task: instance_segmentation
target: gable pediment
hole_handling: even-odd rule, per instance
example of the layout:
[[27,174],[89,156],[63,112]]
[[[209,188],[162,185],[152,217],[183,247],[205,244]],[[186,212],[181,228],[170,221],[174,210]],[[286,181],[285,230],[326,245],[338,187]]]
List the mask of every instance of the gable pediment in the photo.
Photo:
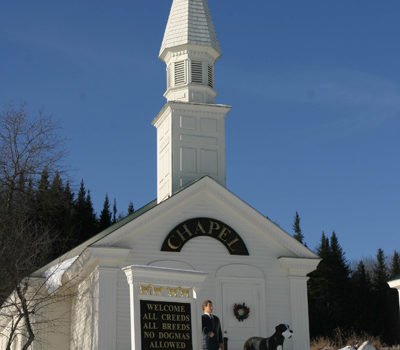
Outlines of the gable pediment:
[[[318,258],[314,253],[304,246],[283,230],[264,216],[252,208],[232,193],[209,177],[204,177],[177,193],[167,200],[159,204],[107,236],[98,241],[93,245],[112,245],[126,247],[136,247],[141,246],[141,240],[148,239],[149,235],[153,235],[151,239],[158,241],[158,252],[163,252],[162,247],[174,231],[182,225],[194,218],[209,218],[235,232],[241,239],[250,256],[255,242],[262,242],[272,250],[276,251],[277,256],[289,256],[307,258]],[[222,231],[218,231],[218,235],[210,235],[206,233],[210,230],[209,226],[203,229],[205,234],[198,229],[198,234],[194,235],[192,232],[195,228],[190,229],[192,235],[199,238],[191,240],[187,245],[192,244],[202,237],[212,236],[215,240]],[[228,251],[230,241],[224,243],[222,239],[227,239],[223,232],[219,243],[224,245]],[[171,245],[183,247],[189,241],[185,239],[182,245],[177,241]]]

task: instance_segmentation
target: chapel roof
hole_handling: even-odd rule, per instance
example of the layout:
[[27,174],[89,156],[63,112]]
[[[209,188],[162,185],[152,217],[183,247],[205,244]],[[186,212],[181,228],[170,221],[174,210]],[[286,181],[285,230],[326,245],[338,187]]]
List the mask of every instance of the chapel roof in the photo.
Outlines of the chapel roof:
[[159,54],[161,55],[165,49],[187,44],[192,44],[212,47],[221,55],[221,51],[214,26],[208,7],[207,0],[173,0],[173,1]]
[[391,281],[400,280],[400,275],[396,275],[398,276],[395,276],[388,281],[390,282]]
[[265,223],[269,222],[270,228],[274,233],[275,237],[279,236],[284,245],[288,245],[290,249],[305,257],[314,258],[319,258],[308,248],[300,243],[278,225],[262,214],[214,180],[208,176],[204,176],[189,183],[171,196],[171,197],[163,202],[158,204],[156,199],[150,202],[133,213],[92,237],[38,270],[31,276],[41,277],[45,271],[56,263],[79,255],[87,248],[108,237],[111,237],[111,234],[115,235],[119,229],[148,212],[152,211],[159,207],[163,207],[180,194],[192,189],[192,191],[198,191],[198,186],[212,186],[212,192],[221,191],[227,195],[226,201],[236,200],[249,210]]

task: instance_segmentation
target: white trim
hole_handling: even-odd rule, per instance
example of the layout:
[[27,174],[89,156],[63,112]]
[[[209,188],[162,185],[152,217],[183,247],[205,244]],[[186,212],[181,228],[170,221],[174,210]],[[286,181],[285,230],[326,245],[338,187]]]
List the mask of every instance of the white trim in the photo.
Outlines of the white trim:
[[[156,220],[161,220],[173,212],[186,205],[188,201],[192,200],[197,197],[206,194],[211,197],[209,200],[213,197],[219,201],[221,205],[228,206],[238,214],[257,227],[262,231],[268,231],[271,237],[294,254],[294,257],[309,259],[315,261],[315,264],[319,263],[320,259],[316,254],[295,239],[282,229],[228,190],[209,177],[205,176],[188,187],[182,190],[134,220],[128,223],[116,231],[98,241],[97,244],[105,245],[114,244],[122,237],[132,232],[138,232],[141,227]],[[224,218],[216,217],[214,218],[224,222]],[[167,233],[169,228],[165,228]]]

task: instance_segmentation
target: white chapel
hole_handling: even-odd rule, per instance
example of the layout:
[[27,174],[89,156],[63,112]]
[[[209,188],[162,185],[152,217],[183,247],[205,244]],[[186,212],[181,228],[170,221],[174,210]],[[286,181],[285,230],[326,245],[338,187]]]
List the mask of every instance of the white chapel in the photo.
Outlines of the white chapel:
[[[284,343],[284,350],[310,350],[307,294],[307,274],[316,269],[320,259],[314,253],[226,188],[225,156],[225,121],[231,106],[215,103],[214,65],[222,54],[206,0],[173,0],[159,55],[166,65],[166,104],[152,121],[157,133],[157,199],[82,244],[37,272],[34,278],[45,279],[45,271],[58,271],[59,285],[72,286],[71,296],[49,305],[46,313],[64,321],[47,324],[40,331],[40,342],[34,342],[33,350],[133,350],[202,349],[201,325],[202,301],[208,299],[213,300],[215,313],[221,320],[226,350],[241,350],[246,340],[252,336],[270,337],[279,323],[289,324],[295,336]],[[247,310],[244,314],[236,312],[238,306]]]

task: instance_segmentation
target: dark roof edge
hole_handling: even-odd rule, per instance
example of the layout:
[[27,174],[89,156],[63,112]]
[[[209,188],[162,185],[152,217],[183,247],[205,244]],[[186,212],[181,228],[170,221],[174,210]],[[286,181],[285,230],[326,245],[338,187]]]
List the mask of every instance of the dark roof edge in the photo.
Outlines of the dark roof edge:
[[396,275],[398,276],[395,276],[388,281],[388,282],[398,280],[400,280],[400,275]]

